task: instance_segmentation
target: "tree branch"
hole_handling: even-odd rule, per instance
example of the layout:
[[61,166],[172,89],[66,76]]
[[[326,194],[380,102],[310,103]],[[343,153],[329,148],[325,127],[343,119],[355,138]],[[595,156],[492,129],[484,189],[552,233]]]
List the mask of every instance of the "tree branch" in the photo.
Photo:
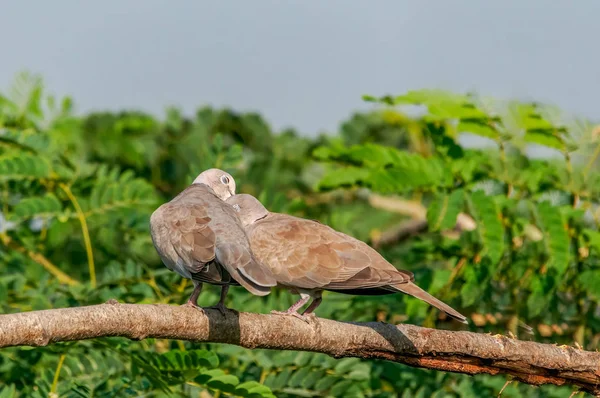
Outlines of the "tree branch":
[[382,232],[375,233],[371,232],[371,237],[372,245],[375,249],[379,249],[380,247],[394,243],[403,241],[415,235],[427,230],[428,226],[427,220],[413,219],[403,221],[399,224],[388,229]]
[[[427,210],[425,206],[417,201],[396,197],[385,196],[373,193],[369,193],[367,199],[369,203],[372,207],[399,214],[410,216],[412,218],[403,222],[397,226],[394,226],[385,231],[379,233],[372,237],[372,243],[375,248],[400,242],[405,240],[428,229],[428,223],[426,218]],[[457,239],[462,231],[469,230],[473,230],[477,227],[474,219],[466,214],[462,212],[458,214],[454,228],[451,230],[442,231],[443,235]]]
[[44,346],[52,343],[110,336],[119,336],[137,340],[148,338],[164,338],[233,344],[248,348],[258,348],[320,352],[336,357],[353,357],[388,360],[417,367],[468,374],[506,374],[522,382],[534,385],[548,384],[577,386],[593,394],[600,394],[600,353],[580,350],[570,347],[515,340],[499,335],[478,334],[470,332],[437,330],[408,325],[392,325],[379,322],[363,323],[347,323],[318,318],[310,323],[291,317],[245,313],[230,311],[224,316],[216,310],[199,311],[187,306],[120,304],[113,300],[105,304],[82,307],[37,311],[0,315],[0,347],[21,346]]

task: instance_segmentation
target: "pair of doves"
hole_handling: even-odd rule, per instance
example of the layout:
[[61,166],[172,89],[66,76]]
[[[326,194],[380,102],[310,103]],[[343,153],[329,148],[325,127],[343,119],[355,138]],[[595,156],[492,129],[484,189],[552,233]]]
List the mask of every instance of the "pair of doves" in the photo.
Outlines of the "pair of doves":
[[[210,169],[201,173],[190,186],[169,202],[162,205],[152,215],[150,221],[152,240],[163,262],[168,268],[193,281],[194,289],[186,304],[200,309],[197,302],[203,283],[221,285],[221,298],[215,307],[224,314],[226,309],[224,302],[230,285],[240,285],[257,296],[268,296],[273,286],[284,287],[300,295],[301,299],[284,312],[272,311],[272,313],[295,316],[306,321],[321,302],[323,290],[359,295],[381,295],[401,292],[419,298],[461,322],[468,323],[466,317],[414,284],[414,276],[411,272],[397,269],[367,244],[315,221],[269,212],[253,195],[235,194],[236,184],[231,175],[219,169]],[[297,311],[313,299],[302,315]]]

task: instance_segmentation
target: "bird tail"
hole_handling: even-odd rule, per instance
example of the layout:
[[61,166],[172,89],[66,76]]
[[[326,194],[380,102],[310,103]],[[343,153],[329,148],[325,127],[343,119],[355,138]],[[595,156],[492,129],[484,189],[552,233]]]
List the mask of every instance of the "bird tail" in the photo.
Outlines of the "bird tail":
[[392,285],[392,289],[393,288],[401,292],[415,297],[431,305],[444,312],[451,317],[463,323],[468,324],[467,318],[440,300],[434,297],[413,283],[411,282],[405,283]]

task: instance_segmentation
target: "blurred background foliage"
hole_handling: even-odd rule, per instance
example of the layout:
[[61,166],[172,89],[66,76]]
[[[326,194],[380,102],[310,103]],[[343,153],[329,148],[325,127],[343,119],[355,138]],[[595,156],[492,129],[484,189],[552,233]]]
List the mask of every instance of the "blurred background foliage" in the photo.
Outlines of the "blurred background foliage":
[[[517,338],[596,349],[600,340],[600,267],[598,131],[590,122],[567,117],[558,110],[536,103],[491,100],[471,94],[462,95],[432,90],[414,91],[398,97],[364,97],[377,105],[372,112],[354,113],[335,134],[308,138],[291,129],[275,133],[259,114],[203,107],[190,117],[171,107],[160,118],[137,111],[101,112],[76,116],[71,98],[58,99],[46,93],[40,77],[23,72],[8,91],[0,94],[0,307],[6,313],[102,303],[110,299],[133,303],[184,303],[193,286],[163,266],[152,245],[148,228],[150,212],[185,188],[204,168],[219,167],[232,173],[241,192],[256,195],[270,210],[318,220],[374,245],[394,266],[414,271],[418,284],[470,317],[470,326],[459,325],[420,301],[405,296],[357,297],[327,293],[317,315],[338,320],[403,322],[432,327],[513,335]],[[19,348],[0,350],[0,397],[139,397],[186,396],[299,397],[326,396],[369,397],[496,397],[506,381],[505,377],[468,376],[417,369],[383,361],[335,360],[321,354],[251,350],[231,346],[150,339],[138,342],[108,338],[33,349]],[[287,308],[296,298],[284,291],[275,291],[267,297],[254,297],[241,288],[231,289],[227,304],[237,310],[266,313]],[[506,397],[566,397],[570,387],[534,387],[511,382],[502,394]],[[208,306],[218,301],[218,288],[206,287],[199,303]],[[469,135],[479,137],[480,146],[469,145]],[[545,149],[548,157],[531,156]]]

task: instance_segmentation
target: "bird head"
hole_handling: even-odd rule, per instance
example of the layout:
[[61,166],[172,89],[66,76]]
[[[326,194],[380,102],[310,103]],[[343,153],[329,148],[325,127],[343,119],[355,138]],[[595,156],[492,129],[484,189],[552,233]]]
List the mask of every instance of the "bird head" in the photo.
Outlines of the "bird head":
[[234,208],[243,225],[246,226],[251,224],[267,216],[269,212],[258,199],[248,194],[238,194],[230,197],[226,202]]
[[213,168],[204,171],[195,178],[192,184],[205,184],[213,190],[217,197],[224,201],[235,194],[236,186],[235,180],[233,178],[230,174],[220,169]]

